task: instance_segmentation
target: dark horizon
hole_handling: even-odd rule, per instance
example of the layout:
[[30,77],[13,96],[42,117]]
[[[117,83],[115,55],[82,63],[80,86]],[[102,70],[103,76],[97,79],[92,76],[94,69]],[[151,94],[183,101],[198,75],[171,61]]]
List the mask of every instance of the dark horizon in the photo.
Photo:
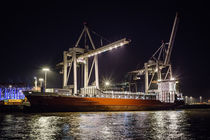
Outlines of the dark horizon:
[[0,83],[7,82],[20,82],[33,84],[33,76],[39,77],[44,75],[41,71],[42,66],[49,66],[52,71],[48,77],[48,83],[49,87],[53,87],[62,83],[62,77],[55,68],[56,64],[62,61],[62,57],[63,51],[74,46],[83,28],[83,23],[87,22],[89,27],[94,31],[111,41],[115,41],[125,37],[132,40],[128,46],[103,54],[99,54],[99,65],[100,79],[103,76],[112,76],[115,81],[120,81],[127,72],[143,67],[144,62],[148,61],[151,56],[160,46],[162,41],[168,42],[170,36],[173,23],[176,12],[180,14],[180,20],[171,57],[171,61],[175,77],[179,79],[181,86],[181,91],[184,95],[191,96],[197,96],[210,97],[210,91],[208,84],[210,80],[208,59],[209,51],[208,47],[210,10],[209,10],[207,2],[201,1],[197,2],[167,1],[143,1],[139,2],[135,1],[131,2],[126,1],[116,2],[105,1],[95,2],[79,2],[75,3],[67,2],[53,1],[45,2],[14,1],[12,2],[1,2],[0,10],[1,12],[0,42],[1,48],[0,62],[1,66],[0,75]]

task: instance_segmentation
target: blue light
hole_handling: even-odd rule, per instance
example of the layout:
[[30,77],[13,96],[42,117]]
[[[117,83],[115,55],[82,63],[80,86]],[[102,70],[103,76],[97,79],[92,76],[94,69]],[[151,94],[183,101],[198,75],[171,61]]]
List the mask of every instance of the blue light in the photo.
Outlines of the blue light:
[[11,98],[16,99],[17,99],[16,96],[16,88],[14,88],[12,89],[13,97]]
[[0,88],[0,100],[16,99],[25,99],[25,96],[22,91],[28,90],[32,89],[28,87],[18,88],[14,87],[12,88]]
[[3,100],[2,95],[2,89],[0,87],[0,101]]

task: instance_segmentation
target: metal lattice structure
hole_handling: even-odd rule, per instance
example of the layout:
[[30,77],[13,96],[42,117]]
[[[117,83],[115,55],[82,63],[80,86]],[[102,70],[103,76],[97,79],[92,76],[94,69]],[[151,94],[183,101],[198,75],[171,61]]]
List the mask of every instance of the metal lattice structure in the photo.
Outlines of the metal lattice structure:
[[[106,45],[100,47],[96,47],[94,43],[89,30],[87,26],[85,24],[84,27],[74,47],[69,49],[68,51],[64,51],[63,54],[63,62],[62,62],[57,65],[61,65],[63,66],[62,70],[63,76],[63,88],[72,88],[74,89],[73,93],[76,94],[78,93],[77,88],[78,79],[77,74],[77,65],[82,65],[81,69],[82,68],[84,68],[84,89],[82,90],[88,89],[89,84],[93,68],[95,68],[95,76],[94,74],[95,82],[95,86],[94,84],[95,89],[99,89],[99,80],[98,61],[98,54],[100,54],[125,45],[129,43],[130,41],[125,38],[122,39]],[[68,83],[71,71],[72,67],[73,69],[73,83],[72,85],[68,85]],[[83,35],[85,39],[85,43],[83,47],[79,47],[79,43],[80,43]],[[93,60],[90,69],[89,68],[89,58],[93,56]],[[87,39],[89,40],[90,44],[90,48],[87,43]]]
[[[139,75],[144,75],[145,81],[145,93],[159,93],[159,97],[158,98],[162,101],[170,102],[175,100],[174,99],[174,98],[176,90],[175,88],[171,88],[173,89],[172,91],[170,87],[176,87],[176,81],[174,77],[173,78],[172,67],[170,61],[170,59],[172,51],[176,33],[179,19],[178,16],[178,14],[176,14],[169,42],[165,43],[166,42],[162,42],[161,46],[158,49],[152,56],[148,62],[144,63],[144,68],[139,70],[136,70],[129,73]],[[152,84],[156,84],[157,85],[155,89],[154,87],[152,90]],[[170,97],[170,93],[172,96],[174,97]]]

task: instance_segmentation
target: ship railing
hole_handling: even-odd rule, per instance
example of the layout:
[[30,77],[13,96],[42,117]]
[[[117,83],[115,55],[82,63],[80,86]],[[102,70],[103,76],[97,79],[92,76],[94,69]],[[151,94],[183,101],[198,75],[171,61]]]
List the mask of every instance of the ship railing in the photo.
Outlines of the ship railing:
[[[145,93],[141,92],[136,92],[122,91],[103,91],[103,93],[108,94],[112,93],[110,94],[116,94],[129,95],[145,95]],[[155,95],[153,94],[147,94],[150,95]]]
[[91,97],[96,97],[98,95],[102,95],[103,93],[101,90],[96,88],[96,86],[87,86],[89,87],[81,88],[80,93],[81,96],[85,96],[88,97],[86,96]]
[[81,92],[80,96],[83,97],[90,97],[107,98],[111,98],[128,99],[145,99],[145,100],[149,99],[156,100],[156,94],[152,93],[144,94],[146,93],[141,92],[137,92],[121,91],[104,91],[97,89],[94,87],[88,87],[90,88],[82,89]]
[[156,94],[152,93],[146,94],[142,92],[137,92],[121,91],[104,91],[103,93],[105,94],[103,94],[107,99],[107,97],[110,98],[116,98],[131,99],[141,99],[148,100],[146,99],[152,100],[156,100],[157,98],[156,99]]
[[50,89],[46,89],[45,93],[46,92],[48,94],[53,93],[51,94],[63,95],[68,96],[72,95],[72,90],[70,89],[62,89],[56,88],[52,88]]

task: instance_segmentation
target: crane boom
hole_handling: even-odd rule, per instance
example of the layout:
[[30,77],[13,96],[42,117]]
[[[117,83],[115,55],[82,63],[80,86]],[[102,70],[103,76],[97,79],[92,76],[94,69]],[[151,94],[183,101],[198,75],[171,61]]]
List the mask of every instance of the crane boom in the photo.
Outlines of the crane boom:
[[88,52],[83,54],[78,57],[78,59],[82,59],[87,58],[93,56],[94,56],[103,52],[105,52],[113,49],[116,48],[120,47],[129,43],[131,41],[129,40],[128,40],[125,38],[122,39],[109,44],[93,50],[89,51]]
[[176,13],[176,14],[173,26],[170,38],[168,45],[168,49],[167,50],[165,59],[164,64],[167,65],[169,63],[172,50],[175,38],[176,33],[179,20],[178,15],[178,13]]

